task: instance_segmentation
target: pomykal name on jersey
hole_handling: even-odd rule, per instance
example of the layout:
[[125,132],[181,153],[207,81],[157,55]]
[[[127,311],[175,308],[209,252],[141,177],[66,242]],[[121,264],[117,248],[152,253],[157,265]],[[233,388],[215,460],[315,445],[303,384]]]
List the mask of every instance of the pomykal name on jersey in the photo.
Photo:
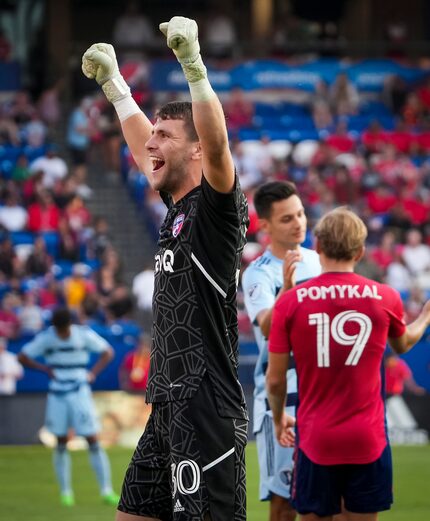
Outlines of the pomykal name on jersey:
[[163,253],[155,255],[155,274],[161,271],[174,273],[173,267],[174,261],[174,254],[172,250],[166,249]]

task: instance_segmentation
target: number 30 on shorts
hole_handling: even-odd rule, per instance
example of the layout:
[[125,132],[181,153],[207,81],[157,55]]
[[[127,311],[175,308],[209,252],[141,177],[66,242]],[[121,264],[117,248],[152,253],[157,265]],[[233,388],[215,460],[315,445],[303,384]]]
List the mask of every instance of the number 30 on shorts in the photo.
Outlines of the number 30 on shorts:
[[[318,367],[330,367],[330,352],[329,348],[330,342],[330,335],[338,344],[346,346],[353,346],[344,365],[357,365],[372,330],[372,323],[370,318],[364,314],[353,310],[349,310],[338,314],[334,317],[331,323],[328,314],[324,313],[315,313],[309,315],[309,325],[317,325],[317,359]],[[345,331],[345,324],[348,322],[356,322],[359,326],[359,330],[357,334],[353,335],[348,335]]]
[[[199,467],[195,461],[191,460],[183,460],[177,464],[173,463],[171,466],[172,474],[172,479],[173,489],[172,494],[174,497],[178,491],[181,494],[187,495],[195,493],[199,489],[201,478]],[[186,482],[184,484],[184,472],[185,470]]]

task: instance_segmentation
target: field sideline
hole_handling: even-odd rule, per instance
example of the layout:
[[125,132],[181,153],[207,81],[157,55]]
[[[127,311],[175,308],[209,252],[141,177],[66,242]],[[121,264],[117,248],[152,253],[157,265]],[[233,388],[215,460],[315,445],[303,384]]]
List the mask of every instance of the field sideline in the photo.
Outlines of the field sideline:
[[[59,506],[57,489],[51,465],[51,451],[41,446],[0,446],[0,507],[3,517],[9,521],[22,521],[27,518],[36,521],[114,521],[114,508],[100,504],[95,478],[89,465],[86,451],[77,451],[72,453],[73,469],[73,480],[77,505],[69,509]],[[395,505],[393,510],[380,516],[380,520],[393,521],[430,521],[430,446],[418,447],[395,447],[393,451],[395,474]],[[255,444],[251,442],[248,447],[247,455],[248,475],[248,521],[267,521],[267,505],[258,501],[258,477]],[[111,449],[109,453],[112,465],[115,486],[118,491],[131,454],[131,449]]]

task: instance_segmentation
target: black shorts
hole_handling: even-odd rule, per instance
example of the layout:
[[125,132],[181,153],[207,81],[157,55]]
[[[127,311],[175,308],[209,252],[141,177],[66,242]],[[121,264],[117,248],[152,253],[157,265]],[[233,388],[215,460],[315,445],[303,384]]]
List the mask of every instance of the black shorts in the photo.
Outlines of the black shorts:
[[206,513],[210,513],[212,521],[246,521],[246,485],[245,450],[247,439],[247,420],[224,418],[218,415],[209,378],[205,376],[195,396],[188,400],[155,403],[144,433],[138,443],[125,477],[118,509],[129,514],[157,518],[163,521],[202,521]]

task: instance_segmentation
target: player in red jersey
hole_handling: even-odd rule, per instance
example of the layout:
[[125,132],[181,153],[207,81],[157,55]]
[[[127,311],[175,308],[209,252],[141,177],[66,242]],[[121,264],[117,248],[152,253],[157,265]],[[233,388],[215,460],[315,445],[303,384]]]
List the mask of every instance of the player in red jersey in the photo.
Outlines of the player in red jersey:
[[425,304],[419,317],[407,327],[403,320],[403,307],[399,294],[392,288],[353,273],[354,265],[362,258],[367,231],[365,225],[354,213],[343,207],[326,214],[315,227],[316,245],[322,267],[322,274],[286,292],[276,303],[269,340],[269,363],[267,377],[268,396],[279,442],[283,445],[291,443],[291,418],[284,414],[286,390],[285,372],[288,365],[289,353],[293,352],[297,367],[299,404],[297,412],[296,462],[292,494],[296,509],[306,521],[330,521],[340,510],[343,499],[347,519],[351,521],[376,521],[378,511],[389,509],[392,502],[392,478],[391,455],[385,424],[383,382],[381,375],[383,356],[387,340],[397,353],[405,353],[419,340],[430,323],[430,300]]

